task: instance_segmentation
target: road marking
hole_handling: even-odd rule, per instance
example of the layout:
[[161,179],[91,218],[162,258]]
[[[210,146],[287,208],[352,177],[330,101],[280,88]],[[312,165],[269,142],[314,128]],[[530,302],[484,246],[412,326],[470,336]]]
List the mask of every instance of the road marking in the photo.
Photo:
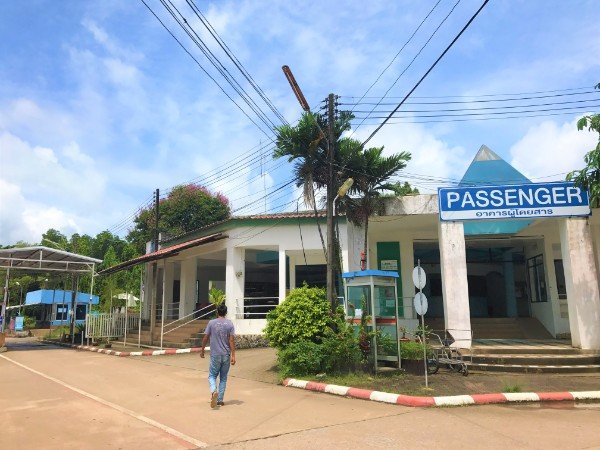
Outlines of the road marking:
[[197,447],[204,448],[208,446],[208,444],[182,433],[170,427],[138,413],[111,402],[103,399],[92,394],[70,385],[60,380],[45,374],[11,359],[1,354],[0,357],[20,367],[58,384],[77,393],[102,404],[150,425],[162,430],[171,435],[196,446]]

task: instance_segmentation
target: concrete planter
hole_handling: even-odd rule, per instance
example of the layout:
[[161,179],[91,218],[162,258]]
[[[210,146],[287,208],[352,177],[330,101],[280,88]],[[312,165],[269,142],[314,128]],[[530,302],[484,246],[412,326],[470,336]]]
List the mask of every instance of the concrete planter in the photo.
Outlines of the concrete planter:
[[423,359],[420,360],[402,359],[401,364],[402,369],[408,374],[424,376],[424,363]]

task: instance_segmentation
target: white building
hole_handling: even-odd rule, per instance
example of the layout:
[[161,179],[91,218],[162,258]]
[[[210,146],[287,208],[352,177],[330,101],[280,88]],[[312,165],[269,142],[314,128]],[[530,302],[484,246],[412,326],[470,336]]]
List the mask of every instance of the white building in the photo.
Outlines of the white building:
[[[415,195],[387,200],[385,215],[369,219],[367,268],[393,270],[399,273],[398,294],[403,305],[399,312],[406,326],[415,328],[416,319],[411,305],[415,290],[410,276],[418,260],[428,274],[427,296],[430,304],[426,319],[435,328],[460,330],[473,338],[502,337],[528,338],[532,337],[571,338],[573,347],[600,349],[600,209],[595,209],[586,217],[544,217],[524,219],[441,221],[438,195]],[[166,321],[198,316],[208,303],[209,287],[224,288],[230,318],[234,321],[237,334],[260,334],[265,327],[265,313],[284,300],[287,292],[305,281],[316,286],[325,284],[325,259],[317,224],[326,240],[325,217],[314,218],[312,211],[233,218],[161,244],[162,249],[119,266],[146,262],[143,316],[156,328],[161,324],[163,302]],[[526,178],[484,146],[478,153],[462,181],[463,186],[530,183]],[[363,231],[340,217],[339,224],[343,271],[360,270]]]

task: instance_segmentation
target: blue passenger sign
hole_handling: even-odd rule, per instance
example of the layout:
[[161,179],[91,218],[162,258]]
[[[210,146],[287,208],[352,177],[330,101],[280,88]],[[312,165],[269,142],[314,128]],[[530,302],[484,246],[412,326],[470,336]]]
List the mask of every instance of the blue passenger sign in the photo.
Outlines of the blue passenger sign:
[[493,219],[527,219],[545,217],[578,216],[588,216],[590,212],[588,193],[576,186],[571,182],[558,182],[554,183],[533,183],[518,185],[438,188],[440,219],[446,221],[478,220]]

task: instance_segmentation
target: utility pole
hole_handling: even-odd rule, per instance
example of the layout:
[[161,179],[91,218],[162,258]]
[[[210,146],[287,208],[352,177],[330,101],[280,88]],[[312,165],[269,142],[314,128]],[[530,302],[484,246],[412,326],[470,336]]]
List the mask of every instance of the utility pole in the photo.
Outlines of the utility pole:
[[159,232],[159,189],[155,189],[155,228],[154,233],[153,246],[152,251],[154,252],[158,250]]
[[326,209],[327,229],[327,296],[333,313],[337,307],[337,298],[335,286],[335,264],[334,264],[336,253],[334,249],[334,222],[333,205],[336,186],[334,174],[335,148],[335,98],[334,94],[329,94],[327,102],[328,146],[328,179],[326,195],[326,201],[327,205]]

